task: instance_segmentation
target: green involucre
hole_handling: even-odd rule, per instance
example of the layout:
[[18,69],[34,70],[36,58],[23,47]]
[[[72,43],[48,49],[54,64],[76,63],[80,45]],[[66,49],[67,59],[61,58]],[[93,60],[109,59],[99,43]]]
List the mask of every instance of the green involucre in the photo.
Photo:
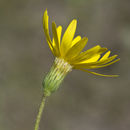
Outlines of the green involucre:
[[42,85],[43,83],[44,95],[45,96],[50,96],[52,92],[55,92],[59,87],[65,77],[70,70],[71,72],[72,66],[70,65],[62,59],[56,58],[54,63],[52,67],[47,75],[43,81]]

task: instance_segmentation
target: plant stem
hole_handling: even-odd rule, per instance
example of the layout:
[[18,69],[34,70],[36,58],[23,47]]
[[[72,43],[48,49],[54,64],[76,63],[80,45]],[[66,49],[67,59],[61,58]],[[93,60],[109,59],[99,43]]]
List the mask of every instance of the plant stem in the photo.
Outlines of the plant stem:
[[39,110],[38,114],[36,119],[35,126],[34,130],[39,130],[39,126],[42,114],[45,104],[46,97],[44,96],[43,95],[42,99]]

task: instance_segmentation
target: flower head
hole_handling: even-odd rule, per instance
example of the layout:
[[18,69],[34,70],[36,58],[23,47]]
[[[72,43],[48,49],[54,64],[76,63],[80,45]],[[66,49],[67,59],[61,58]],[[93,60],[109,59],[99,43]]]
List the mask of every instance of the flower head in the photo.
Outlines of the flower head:
[[75,19],[71,21],[73,22],[71,22],[63,35],[62,39],[61,37],[62,33],[62,26],[56,26],[55,22],[52,22],[52,27],[53,39],[51,40],[49,33],[49,28],[48,23],[49,19],[48,15],[47,10],[45,10],[43,18],[43,26],[47,42],[54,56],[60,59],[61,59],[71,65],[73,69],[77,69],[90,73],[97,75],[111,77],[115,77],[118,75],[105,75],[90,71],[87,69],[93,69],[105,67],[110,65],[120,60],[121,59],[116,59],[117,55],[111,56],[110,55],[111,52],[106,50],[108,49],[103,47],[102,47],[99,45],[97,45],[93,47],[92,48],[82,52],[83,49],[87,43],[88,39],[89,38],[85,37],[81,38],[81,36],[76,36],[74,39],[75,30],[76,32],[77,20]]

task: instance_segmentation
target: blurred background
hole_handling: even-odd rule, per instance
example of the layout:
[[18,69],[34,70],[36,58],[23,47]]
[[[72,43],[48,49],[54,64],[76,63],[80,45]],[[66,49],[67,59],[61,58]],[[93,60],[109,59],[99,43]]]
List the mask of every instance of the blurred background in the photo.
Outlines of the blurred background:
[[49,70],[54,60],[54,58],[46,42],[42,26],[42,17],[44,11],[47,7],[50,18],[50,27],[52,19],[56,21],[57,25],[63,25],[63,31],[65,30],[70,21],[75,17],[78,21],[78,25],[76,35],[87,36],[89,40],[86,49],[99,44],[103,47],[106,47],[111,50],[113,55],[117,53],[122,60],[108,67],[98,70],[98,72],[105,74],[120,74],[120,77],[116,78],[112,78],[100,77],[76,70],[73,70],[66,78],[58,91],[53,94],[47,100],[40,126],[40,130],[130,130],[130,78],[130,70],[129,72],[130,62],[129,58],[130,54],[130,0],[0,0],[0,130],[33,130],[35,120],[38,110],[42,95],[42,86],[41,84],[43,79]]

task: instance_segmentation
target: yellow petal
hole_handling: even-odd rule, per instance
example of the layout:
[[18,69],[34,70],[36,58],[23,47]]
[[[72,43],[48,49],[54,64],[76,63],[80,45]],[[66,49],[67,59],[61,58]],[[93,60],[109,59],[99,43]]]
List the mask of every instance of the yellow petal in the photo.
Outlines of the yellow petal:
[[98,50],[102,47],[99,45],[97,45],[85,51],[86,54],[90,53],[94,53],[98,51],[100,51]]
[[89,59],[82,62],[83,63],[87,63],[99,61],[97,60],[100,58],[100,54],[98,54]]
[[101,47],[98,45],[96,46],[92,47],[94,48],[89,49],[84,52],[82,52],[76,57],[72,59],[72,62],[79,62],[85,59],[88,59],[86,58],[94,55],[94,54],[98,52]]
[[101,47],[97,53],[100,54],[101,54],[107,51],[108,49],[103,47],[102,48]]
[[53,45],[56,51],[56,56],[59,57],[60,56],[59,45],[60,45],[57,32],[56,25],[53,21],[52,23],[52,30],[54,41],[53,40]]
[[106,59],[99,61],[98,62],[96,65],[105,64],[110,62],[114,60],[118,55],[113,55],[115,56],[112,56]]
[[[60,43],[62,30],[62,26],[58,26],[57,28],[57,32],[58,42],[59,46],[58,44],[59,48],[59,54],[60,52]],[[55,49],[56,44],[54,38],[53,39],[52,44]]]
[[86,59],[81,61],[80,63],[89,63],[98,61],[101,56],[100,54],[105,53],[103,52],[107,50],[107,48],[100,48],[98,52],[97,53],[93,55],[89,55],[89,57],[85,56],[88,57]]
[[51,42],[51,40],[49,34],[49,28],[48,23],[49,19],[47,11],[47,9],[46,9],[43,16],[43,26],[46,37],[47,40],[50,44]]
[[95,75],[106,77],[118,77],[120,75],[107,75],[101,74],[94,72],[83,69],[79,69],[81,70]]
[[78,63],[72,64],[73,66],[81,68],[87,68],[92,66],[103,65],[110,62],[116,58],[117,56],[118,55],[113,55],[115,56],[112,56],[104,60],[95,62],[85,63]]
[[74,39],[70,45],[70,48],[75,45],[75,44],[81,40],[81,36],[78,36],[75,38]]
[[76,29],[77,24],[77,20],[73,19],[75,20],[71,20],[73,21],[70,23],[63,36],[61,44],[61,51],[62,55],[66,55],[65,54],[70,47],[70,45],[73,39]]
[[60,46],[61,36],[62,30],[62,26],[58,26],[57,29],[57,33],[59,42],[59,46]]
[[49,28],[48,23],[49,19],[47,11],[47,9],[46,9],[43,16],[43,27],[45,34],[47,42],[53,54],[55,55],[54,48],[51,41],[49,34]]
[[88,68],[90,69],[101,68],[109,66],[119,61],[121,59],[117,59],[107,64],[98,66],[92,66]]
[[70,47],[69,51],[66,53],[65,58],[67,58],[70,62],[71,58],[75,57],[80,53],[87,43],[88,39],[88,38],[85,37],[83,38],[71,48]]
[[101,61],[108,58],[110,54],[110,51],[106,52],[102,58],[99,60]]
[[78,56],[72,60],[73,63],[77,63],[84,62],[92,58],[93,57],[103,53],[108,49],[106,48],[102,48],[98,45],[84,52],[82,52],[78,55],[80,56]]

